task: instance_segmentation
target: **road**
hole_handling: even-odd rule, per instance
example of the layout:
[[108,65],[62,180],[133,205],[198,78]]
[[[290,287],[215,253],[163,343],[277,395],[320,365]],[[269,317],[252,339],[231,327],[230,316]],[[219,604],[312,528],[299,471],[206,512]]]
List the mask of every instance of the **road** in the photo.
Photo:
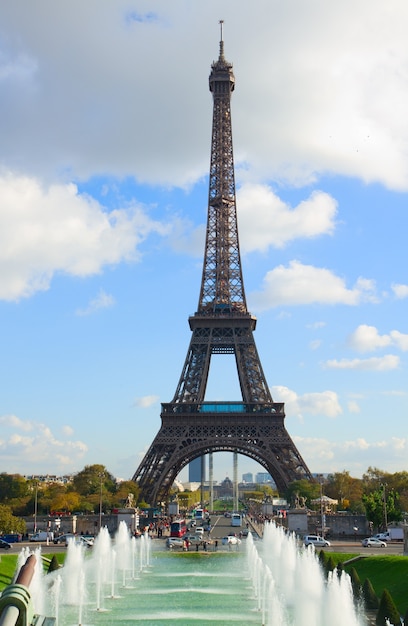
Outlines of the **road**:
[[[331,546],[324,548],[325,551],[330,552],[361,554],[365,556],[370,555],[403,555],[403,543],[388,543],[387,548],[363,548],[360,540],[341,540],[330,539]],[[221,545],[221,539],[229,534],[234,532],[238,535],[240,531],[245,528],[245,522],[242,528],[236,527],[231,527],[231,519],[223,516],[213,515],[211,518],[211,540],[217,540]],[[19,552],[23,546],[27,546],[34,550],[37,546],[41,545],[42,553],[57,553],[66,551],[65,545],[51,543],[48,545],[44,542],[23,542],[18,544],[12,544],[12,549],[7,553]],[[161,540],[156,541],[164,541],[166,537]]]

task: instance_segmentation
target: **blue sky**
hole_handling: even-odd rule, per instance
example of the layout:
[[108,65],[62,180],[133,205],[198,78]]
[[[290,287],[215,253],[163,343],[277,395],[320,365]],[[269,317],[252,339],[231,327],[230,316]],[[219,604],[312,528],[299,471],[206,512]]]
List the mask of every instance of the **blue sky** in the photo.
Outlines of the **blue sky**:
[[[20,0],[0,7],[0,472],[73,473],[92,463],[103,463],[116,477],[131,478],[160,427],[160,404],[173,398],[190,339],[188,316],[197,309],[202,266],[207,204],[212,108],[207,76],[219,50],[219,19],[224,19],[225,57],[233,63],[236,80],[232,112],[241,252],[248,307],[258,318],[255,340],[274,401],[286,403],[286,427],[312,472],[348,471],[359,478],[371,465],[389,472],[407,470],[407,433],[408,274],[406,260],[408,177],[408,51],[405,28],[408,6],[404,0],[345,0],[341,3],[313,0],[268,1],[210,0],[206,3],[120,0],[27,3]],[[213,357],[206,400],[240,400],[235,364],[226,356]],[[230,455],[215,455],[215,478],[233,475]],[[252,461],[240,456],[239,473],[261,471]]]

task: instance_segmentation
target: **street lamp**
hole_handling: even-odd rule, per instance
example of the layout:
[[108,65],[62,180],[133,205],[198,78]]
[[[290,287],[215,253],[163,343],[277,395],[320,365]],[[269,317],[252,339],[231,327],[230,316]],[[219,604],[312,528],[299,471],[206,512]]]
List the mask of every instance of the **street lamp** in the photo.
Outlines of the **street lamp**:
[[388,521],[387,516],[387,512],[386,493],[386,489],[387,483],[382,483],[381,485],[383,489],[383,497],[384,517],[385,526],[384,530],[386,531],[387,529]]
[[38,483],[36,480],[35,485],[35,494],[34,513],[34,533],[36,533],[37,529],[37,519],[38,499]]
[[103,485],[104,473],[100,473],[99,475],[100,481],[100,489],[99,508],[99,532],[101,531],[102,521],[102,489]]

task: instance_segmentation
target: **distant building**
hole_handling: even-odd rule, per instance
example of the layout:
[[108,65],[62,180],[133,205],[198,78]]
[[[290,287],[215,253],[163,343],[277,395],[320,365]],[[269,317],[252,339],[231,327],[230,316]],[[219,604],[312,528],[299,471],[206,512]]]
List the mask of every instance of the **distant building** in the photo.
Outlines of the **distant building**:
[[[201,457],[198,457],[189,463],[188,476],[188,482],[195,482],[201,484]],[[204,474],[204,482],[206,478]]]
[[218,496],[222,499],[232,499],[233,495],[233,484],[231,480],[227,476],[221,483],[218,487],[217,492],[218,490]]
[[242,482],[245,483],[253,483],[253,474],[250,472],[242,475]]
[[270,474],[266,472],[258,472],[256,475],[256,477],[255,482],[258,484],[263,484],[272,482],[272,478]]

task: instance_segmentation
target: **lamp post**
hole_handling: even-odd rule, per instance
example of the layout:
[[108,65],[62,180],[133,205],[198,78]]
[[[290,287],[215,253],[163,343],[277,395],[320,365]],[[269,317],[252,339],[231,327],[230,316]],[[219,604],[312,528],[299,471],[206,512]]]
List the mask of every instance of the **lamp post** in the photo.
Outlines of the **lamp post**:
[[100,481],[100,489],[99,508],[99,532],[100,534],[102,523],[102,489],[103,485],[104,473],[100,473],[99,475]]
[[383,489],[383,497],[384,517],[385,526],[384,530],[386,531],[387,529],[388,521],[387,516],[387,512],[386,493],[386,489],[387,483],[382,483],[381,485]]
[[37,529],[37,520],[38,500],[38,483],[36,480],[35,485],[35,494],[34,513],[34,533],[36,533]]

